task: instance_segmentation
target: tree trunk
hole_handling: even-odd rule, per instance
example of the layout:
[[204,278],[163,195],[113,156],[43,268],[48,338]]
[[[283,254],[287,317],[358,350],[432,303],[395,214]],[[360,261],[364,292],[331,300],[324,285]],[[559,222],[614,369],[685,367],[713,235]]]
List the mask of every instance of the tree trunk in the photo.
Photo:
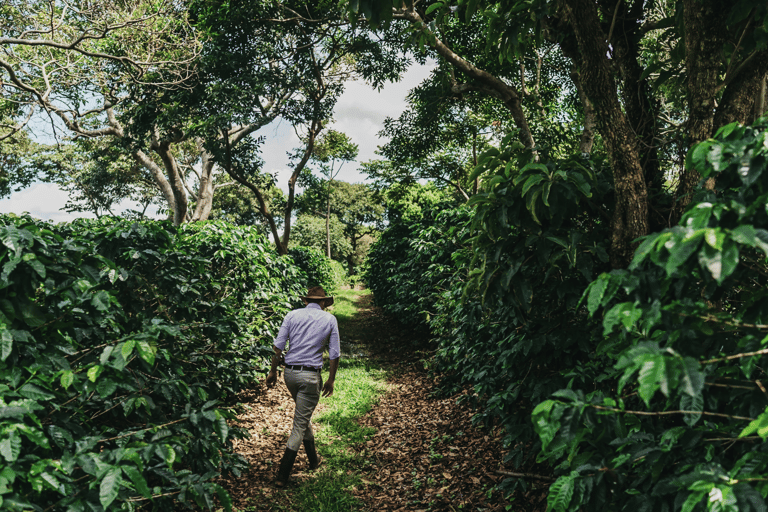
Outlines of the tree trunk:
[[[615,20],[610,18],[615,25],[610,43],[615,49],[615,56],[622,78],[621,86],[624,109],[630,126],[638,138],[640,162],[645,176],[646,186],[649,191],[661,192],[664,178],[660,165],[657,151],[658,137],[656,122],[656,106],[651,98],[649,85],[646,79],[642,78],[643,70],[638,61],[639,53],[639,42],[642,36],[639,32],[640,22],[643,16],[643,2],[635,1],[629,10],[624,0],[616,4],[611,0],[603,0],[604,13],[611,16],[615,13]],[[667,226],[657,226],[662,228]]]
[[172,193],[175,201],[173,213],[173,219],[174,225],[179,225],[183,223],[187,220],[187,215],[188,203],[186,191],[177,162],[170,148],[171,141],[160,141],[153,139],[152,149],[158,154],[164,165]]
[[592,102],[597,113],[599,130],[604,140],[613,171],[614,179],[615,201],[612,223],[611,265],[615,268],[623,268],[631,261],[635,247],[634,240],[649,233],[647,191],[635,136],[620,104],[608,59],[609,50],[606,36],[601,28],[595,4],[589,0],[561,0],[565,16],[575,34],[582,59],[581,66],[581,79],[585,94]]
[[330,228],[330,192],[331,194],[330,186],[331,182],[329,180],[328,191],[327,203],[326,220],[326,256],[331,260],[331,251]]
[[196,205],[192,218],[192,222],[206,220],[210,217],[214,192],[213,179],[213,173],[214,163],[213,156],[206,150],[202,148],[201,153],[202,159]]
[[295,201],[295,185],[298,177],[308,162],[314,148],[314,144],[317,136],[323,128],[322,122],[316,119],[311,121],[309,129],[304,153],[302,158],[296,166],[288,182],[288,198],[284,218],[284,227],[282,241],[278,239],[276,241],[281,244],[285,252],[280,254],[287,254],[287,249],[290,236],[292,211]]
[[[727,16],[732,2],[720,0],[683,0],[683,20],[685,33],[686,65],[688,76],[687,90],[689,114],[688,123],[688,147],[712,136],[714,124],[715,101],[721,68],[721,53],[725,36],[723,29],[723,16]],[[673,218],[678,220],[692,199],[692,194],[701,178],[696,169],[686,168],[680,177],[677,193],[678,200]],[[714,183],[711,179],[707,184],[707,188],[714,188]]]
[[714,119],[713,131],[732,122],[738,122],[744,124],[751,124],[764,113],[766,76],[768,72],[768,51],[764,51],[753,56],[730,82],[725,89]]
[[168,205],[169,211],[169,219],[172,220],[175,210],[176,212],[175,198],[173,191],[161,168],[147,155],[142,150],[137,150],[132,153],[135,160],[150,171],[158,187],[162,193]]

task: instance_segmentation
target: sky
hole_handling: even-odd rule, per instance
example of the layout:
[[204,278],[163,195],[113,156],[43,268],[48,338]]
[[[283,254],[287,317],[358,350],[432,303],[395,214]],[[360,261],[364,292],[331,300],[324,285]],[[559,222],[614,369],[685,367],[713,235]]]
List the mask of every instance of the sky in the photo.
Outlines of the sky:
[[[359,154],[356,162],[344,164],[337,179],[354,183],[365,181],[365,176],[359,172],[359,164],[376,158],[375,150],[386,141],[376,135],[382,129],[385,117],[397,117],[405,109],[407,93],[429,75],[434,65],[422,66],[415,63],[404,75],[400,82],[386,84],[379,92],[363,82],[353,82],[347,85],[335,108],[333,128],[346,134],[359,146]],[[79,216],[94,216],[82,213],[68,213],[63,210],[68,194],[51,183],[35,183],[27,189],[14,193],[8,198],[0,200],[0,213],[19,213],[28,212],[35,217],[56,222],[67,222]],[[277,173],[277,184],[285,190],[290,172],[286,153],[299,145],[299,141],[290,124],[278,120],[260,130],[256,135],[265,137],[265,144],[261,147],[266,172]],[[132,206],[125,204],[123,208]]]

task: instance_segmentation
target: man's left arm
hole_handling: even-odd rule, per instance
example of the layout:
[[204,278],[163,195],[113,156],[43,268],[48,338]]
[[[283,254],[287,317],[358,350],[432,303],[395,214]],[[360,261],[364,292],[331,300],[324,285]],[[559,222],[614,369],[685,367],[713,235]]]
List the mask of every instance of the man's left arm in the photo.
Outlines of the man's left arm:
[[329,339],[329,351],[330,365],[329,376],[323,387],[322,394],[323,397],[330,397],[333,393],[335,379],[339,364],[340,354],[340,339],[337,321],[335,317],[333,317],[330,336]]

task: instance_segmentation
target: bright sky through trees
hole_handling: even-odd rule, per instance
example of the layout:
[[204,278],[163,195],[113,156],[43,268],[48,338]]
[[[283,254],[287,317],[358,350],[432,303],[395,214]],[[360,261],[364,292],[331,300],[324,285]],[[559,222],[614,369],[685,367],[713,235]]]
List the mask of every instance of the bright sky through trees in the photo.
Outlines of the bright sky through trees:
[[[359,163],[373,159],[378,145],[385,142],[377,137],[386,117],[397,117],[406,107],[405,98],[409,91],[427,77],[433,66],[421,66],[415,63],[398,83],[388,84],[379,92],[362,82],[353,82],[348,84],[335,109],[333,128],[347,134],[359,148],[357,163],[344,166],[338,179],[349,182],[364,182],[365,176],[359,172]],[[87,213],[69,213],[62,210],[67,200],[67,194],[54,184],[46,183],[35,183],[31,187],[15,193],[8,198],[0,200],[0,213],[21,213],[26,211],[39,218],[56,221],[68,221],[80,216],[94,216]],[[279,121],[269,125],[256,134],[266,138],[262,155],[268,172],[277,172],[277,184],[284,188],[289,174],[287,152],[298,146],[299,142],[289,123]]]

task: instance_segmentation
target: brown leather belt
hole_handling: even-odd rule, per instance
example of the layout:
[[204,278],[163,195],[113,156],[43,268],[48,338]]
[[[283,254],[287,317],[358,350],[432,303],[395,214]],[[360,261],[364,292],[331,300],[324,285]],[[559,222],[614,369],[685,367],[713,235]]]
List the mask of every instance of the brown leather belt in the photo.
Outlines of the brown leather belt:
[[287,369],[291,369],[305,371],[320,372],[322,368],[317,368],[308,366],[294,365],[287,365],[286,363],[285,368]]

